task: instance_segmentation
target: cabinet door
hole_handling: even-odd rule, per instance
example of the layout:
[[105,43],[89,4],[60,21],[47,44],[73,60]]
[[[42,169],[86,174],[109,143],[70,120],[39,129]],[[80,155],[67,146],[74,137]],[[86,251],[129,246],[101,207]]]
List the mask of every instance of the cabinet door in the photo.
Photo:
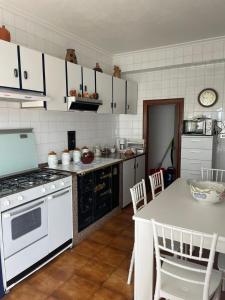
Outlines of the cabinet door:
[[135,183],[137,183],[141,181],[143,179],[145,179],[145,155],[140,156],[136,157],[136,174]]
[[55,193],[48,197],[48,228],[49,248],[49,252],[51,252],[60,246],[67,241],[72,238],[73,227],[72,222],[72,192],[70,188]]
[[136,82],[128,81],[127,80],[127,84],[126,103],[126,113],[129,114],[137,114],[137,110],[138,92],[138,84]]
[[65,103],[66,89],[65,63],[65,61],[55,57],[47,55],[45,55],[45,69],[46,89],[46,93],[51,99],[51,100],[47,102],[47,109],[50,110],[66,111],[67,109],[67,104]]
[[94,93],[95,91],[95,71],[91,69],[84,67],[83,68],[83,89],[84,93],[86,91],[89,93]]
[[99,106],[98,113],[112,113],[112,76],[103,73],[97,72],[96,73],[96,91],[99,95],[99,99],[103,101],[103,104]]
[[82,92],[82,71],[81,66],[70,62],[67,62],[67,85],[68,97],[70,94],[70,90],[74,90],[75,89],[77,93]]
[[0,41],[0,86],[3,87],[16,88],[20,89],[19,73],[18,58],[18,54],[17,45],[3,41]]
[[124,161],[123,164],[123,204],[122,206],[124,207],[128,205],[128,204],[132,202],[130,191],[130,188],[133,187],[135,178],[135,159],[129,159],[131,160]]
[[126,82],[125,80],[113,77],[113,113],[118,114],[124,114],[125,112],[125,102],[126,86]]
[[20,51],[21,71],[21,75],[22,89],[41,92],[44,92],[44,85],[43,70],[42,53],[34,50],[23,47],[20,46]]

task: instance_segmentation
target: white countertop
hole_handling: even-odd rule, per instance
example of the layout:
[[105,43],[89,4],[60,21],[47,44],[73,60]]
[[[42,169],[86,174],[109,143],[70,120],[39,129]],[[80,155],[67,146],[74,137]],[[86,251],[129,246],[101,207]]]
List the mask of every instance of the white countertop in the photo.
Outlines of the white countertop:
[[123,159],[107,158],[95,158],[93,162],[90,164],[83,164],[82,162],[76,163],[76,164],[72,162],[68,165],[65,165],[59,164],[55,167],[50,169],[54,169],[62,171],[67,171],[73,173],[80,174],[80,173],[92,171],[99,168],[105,167],[109,165],[115,164],[123,161],[121,160]]

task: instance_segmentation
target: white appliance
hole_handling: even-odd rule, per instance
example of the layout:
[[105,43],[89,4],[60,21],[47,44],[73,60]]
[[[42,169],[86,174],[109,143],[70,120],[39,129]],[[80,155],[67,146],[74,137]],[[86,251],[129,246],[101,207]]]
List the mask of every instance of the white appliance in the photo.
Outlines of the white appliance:
[[[0,144],[4,145],[0,150],[0,165],[2,165],[0,172],[0,201],[1,229],[2,235],[0,238],[2,271],[3,285],[6,292],[10,288],[59,254],[63,251],[72,246],[73,232],[72,209],[72,178],[69,173],[52,170],[41,170],[37,168],[37,160],[35,148],[35,140],[31,129],[16,129],[14,130],[0,130]],[[12,155],[16,148],[17,152]]]

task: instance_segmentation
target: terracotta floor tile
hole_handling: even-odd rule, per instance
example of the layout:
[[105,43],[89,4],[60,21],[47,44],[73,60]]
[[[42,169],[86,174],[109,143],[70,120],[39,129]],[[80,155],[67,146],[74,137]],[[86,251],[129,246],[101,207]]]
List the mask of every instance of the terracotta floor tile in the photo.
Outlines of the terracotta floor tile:
[[121,294],[114,291],[110,290],[106,288],[100,288],[95,294],[93,298],[91,299],[96,300],[126,300],[127,298],[122,295]]
[[89,258],[91,258],[101,251],[104,247],[105,246],[101,244],[93,241],[88,240],[84,240],[79,244],[74,247],[74,252],[81,255],[85,256]]
[[85,300],[92,299],[92,297],[98,289],[99,289],[100,285],[91,281],[89,281],[83,278],[76,275],[73,276],[73,277],[64,284],[51,295],[54,297],[58,300]]
[[105,230],[99,229],[101,230],[97,230],[91,234],[90,235],[88,238],[88,240],[94,241],[100,243],[104,245],[108,245],[112,240],[115,236],[116,235],[111,232]]
[[132,227],[128,228],[127,228],[120,233],[121,235],[122,236],[129,237],[133,239],[134,241],[134,231]]
[[112,266],[117,267],[122,263],[122,261],[126,258],[127,254],[126,252],[119,250],[106,246],[102,251],[97,254],[94,258],[97,261],[103,262]]
[[118,272],[117,269],[103,285],[103,287],[107,288],[121,294],[128,299],[133,299],[133,285],[127,285],[127,273],[125,274],[124,270],[120,269]]
[[12,289],[12,291],[4,297],[4,300],[42,300],[46,299],[48,295],[39,291],[36,290],[33,286],[26,283],[22,282]]
[[108,265],[102,262],[92,261],[91,261],[83,267],[80,270],[76,271],[76,274],[88,280],[94,281],[95,282],[101,284],[109,278],[115,269],[115,267]]
[[67,255],[65,256],[64,256],[63,260],[60,259],[57,263],[59,266],[61,262],[62,263],[68,265],[68,264],[72,267],[74,271],[78,270],[88,263],[89,263],[90,259],[87,257],[79,254],[74,250],[77,248],[70,249],[72,250],[67,251]]
[[121,250],[126,251],[132,251],[134,243],[133,239],[129,237],[120,235],[119,235],[113,239],[110,244],[110,248],[111,247]]
[[102,229],[103,229],[112,233],[118,234],[129,226],[130,225],[125,222],[120,220],[114,220],[112,219],[110,220],[103,225]]

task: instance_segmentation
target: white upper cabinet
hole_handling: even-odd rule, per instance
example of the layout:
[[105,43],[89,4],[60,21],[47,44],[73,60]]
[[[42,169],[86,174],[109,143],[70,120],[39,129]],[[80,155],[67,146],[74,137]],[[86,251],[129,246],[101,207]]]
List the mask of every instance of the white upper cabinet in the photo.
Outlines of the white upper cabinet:
[[72,90],[76,90],[77,94],[80,92],[82,92],[82,68],[81,66],[70,62],[66,62],[67,66],[67,87],[68,95],[66,96],[70,96],[70,91]]
[[126,100],[127,100],[126,105],[126,113],[129,114],[135,114],[137,113],[137,109],[138,93],[138,84],[135,82],[131,81],[127,81]]
[[113,78],[113,113],[118,114],[124,114],[125,112],[125,108],[126,90],[126,81],[122,79],[114,77]]
[[53,110],[66,111],[67,109],[67,105],[65,101],[66,91],[65,61],[61,59],[52,56],[46,55],[45,56],[45,68],[46,90],[46,95],[50,97],[52,99],[51,100],[47,102],[47,109],[49,110]]
[[3,41],[0,41],[0,86],[3,87],[16,88],[20,88],[19,72],[18,57],[18,52],[17,48],[19,48],[15,44]]
[[97,72],[96,73],[96,92],[98,93],[99,97],[99,99],[103,101],[103,104],[99,106],[98,111],[98,113],[112,113],[112,76],[103,73]]
[[83,69],[83,92],[87,91],[90,95],[91,94],[95,93],[95,71],[91,69],[85,67],[81,68]]
[[42,53],[28,48],[22,47],[20,45],[20,51],[21,73],[21,77],[22,89],[40,92],[44,92],[44,85],[43,70]]

